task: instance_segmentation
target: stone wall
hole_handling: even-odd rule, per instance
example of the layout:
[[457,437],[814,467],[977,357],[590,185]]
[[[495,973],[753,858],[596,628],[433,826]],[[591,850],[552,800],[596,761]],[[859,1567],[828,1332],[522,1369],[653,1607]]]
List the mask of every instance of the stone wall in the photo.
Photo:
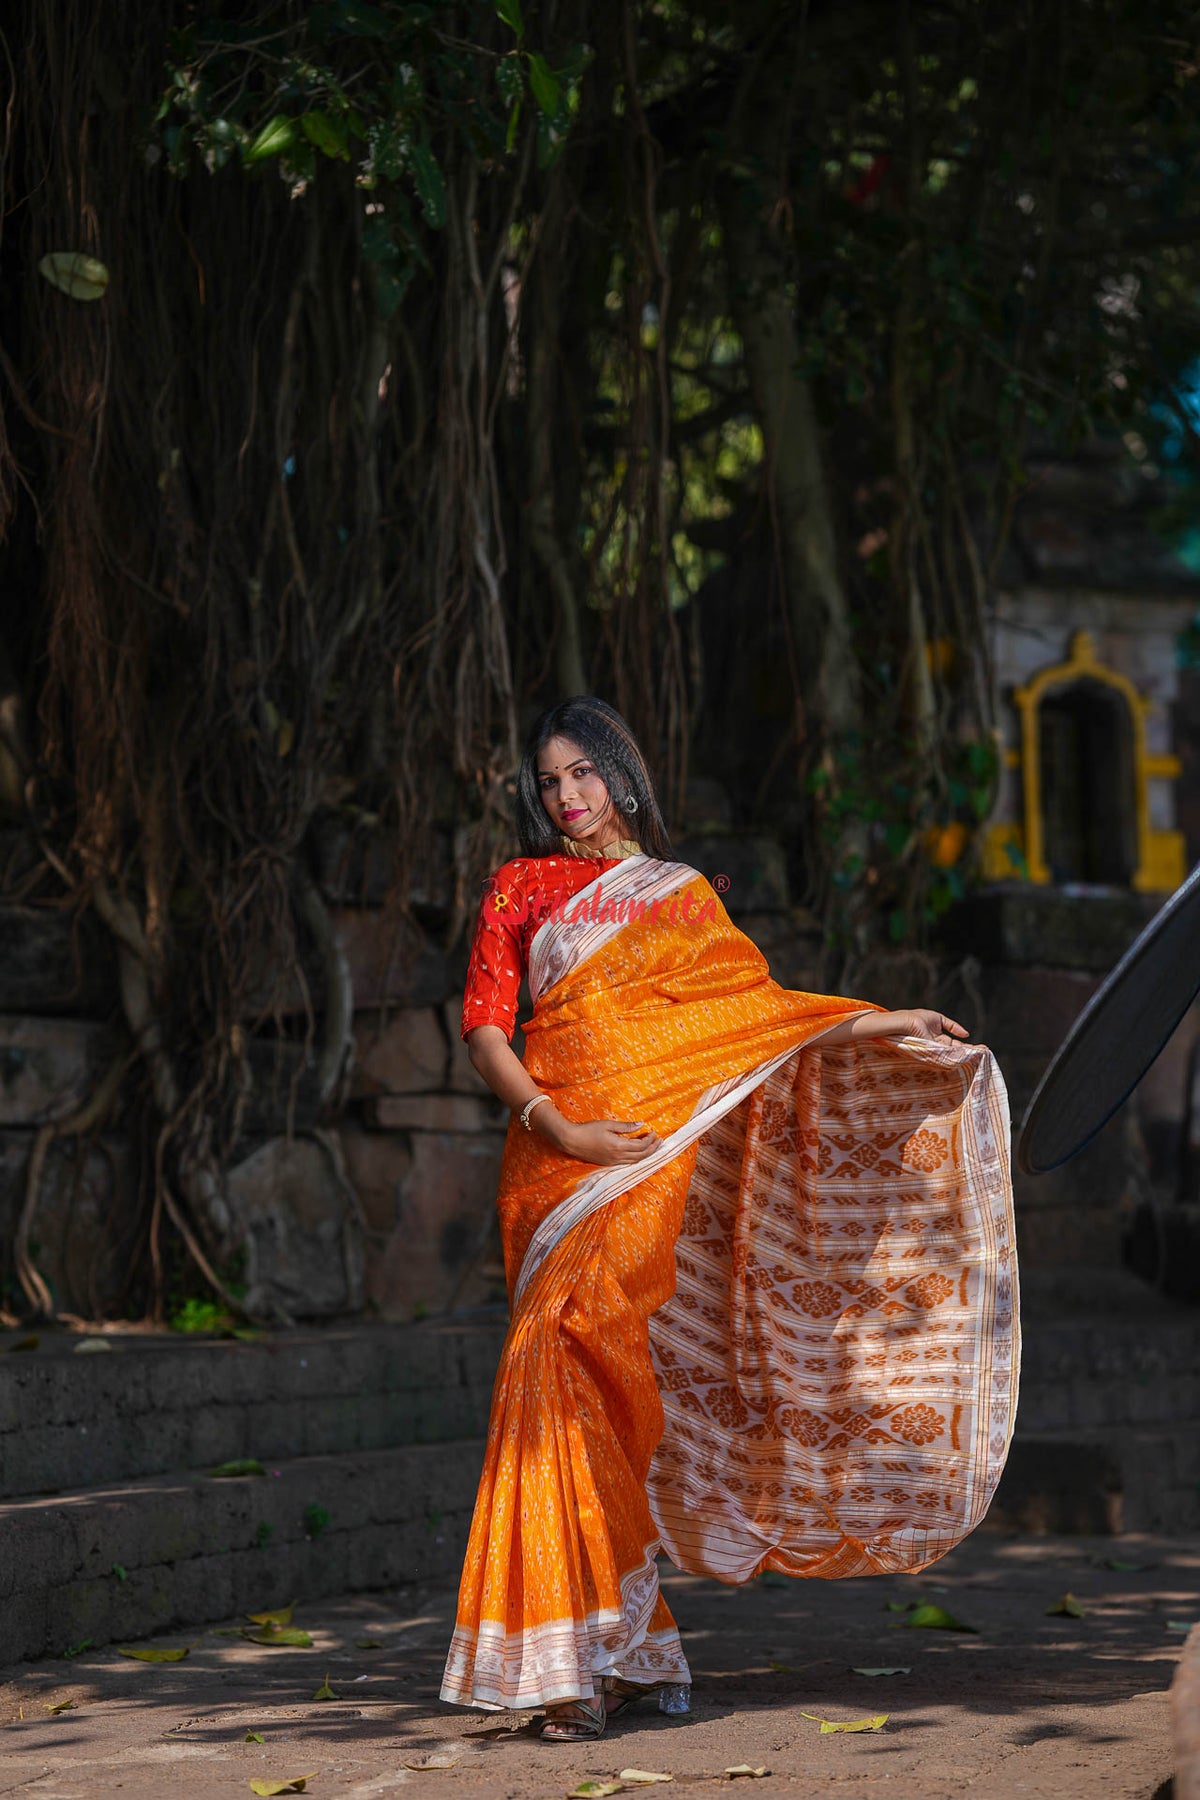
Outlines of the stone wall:
[[[459,1034],[466,946],[447,955],[431,931],[398,930],[386,907],[386,859],[378,847],[329,831],[322,876],[354,985],[356,1062],[347,1102],[337,1120],[319,1119],[311,1058],[299,1041],[258,1040],[250,1053],[255,1087],[230,1188],[250,1230],[247,1285],[301,1319],[370,1312],[395,1321],[504,1299],[494,1200],[508,1116],[472,1070]],[[939,1004],[957,1011],[996,1051],[1010,1086],[1016,1125],[1046,1062],[1099,980],[1156,906],[1150,897],[1080,897],[1017,889],[978,896],[956,917],[938,970],[920,957],[862,970],[859,992],[887,1004]],[[12,1245],[35,1135],[47,1122],[66,1118],[92,1089],[116,1049],[119,1014],[111,947],[90,921],[78,928],[59,910],[7,907],[0,917],[0,1296],[13,1304]],[[1132,1208],[1177,1166],[1188,1053],[1196,1028],[1189,1022],[1137,1097],[1091,1150],[1054,1176],[1018,1181],[1021,1249],[1027,1269],[1119,1264]],[[51,1145],[33,1239],[36,1259],[61,1308],[90,1317],[125,1304],[131,1255],[153,1197],[143,1128],[119,1119],[96,1141],[65,1136]],[[822,942],[813,919],[792,903],[783,851],[773,838],[733,834],[720,791],[705,783],[696,807],[697,829],[676,850],[715,883],[735,921],[761,947],[783,986],[811,990],[822,987]],[[434,877],[421,904],[434,927],[447,909]]]

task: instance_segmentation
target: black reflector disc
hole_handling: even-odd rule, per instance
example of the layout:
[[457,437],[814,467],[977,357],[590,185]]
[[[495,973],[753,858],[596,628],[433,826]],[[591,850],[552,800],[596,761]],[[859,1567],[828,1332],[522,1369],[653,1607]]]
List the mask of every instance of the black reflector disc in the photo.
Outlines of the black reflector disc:
[[1017,1150],[1018,1165],[1030,1175],[1056,1168],[1087,1144],[1122,1104],[1157,1057],[1200,989],[1200,864],[1142,931],[1085,1007],[1045,1071],[1024,1118]]

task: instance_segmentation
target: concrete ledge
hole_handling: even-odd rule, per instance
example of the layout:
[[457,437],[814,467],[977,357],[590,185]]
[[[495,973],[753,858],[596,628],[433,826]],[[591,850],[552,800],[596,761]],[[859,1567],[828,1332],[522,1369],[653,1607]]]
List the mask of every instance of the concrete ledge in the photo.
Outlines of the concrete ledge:
[[1187,1637],[1170,1692],[1171,1727],[1175,1762],[1173,1800],[1200,1800],[1200,1626],[1196,1626]]
[[1172,1430],[1099,1429],[1091,1433],[1024,1433],[1018,1428],[998,1490],[984,1522],[986,1529],[1031,1535],[1062,1534],[1174,1533],[1193,1532],[1200,1526],[1200,1435],[1193,1421],[1185,1421]]
[[384,1450],[344,1457],[317,1457],[270,1463],[266,1476],[219,1480],[197,1475],[171,1476],[0,1506],[0,1664],[62,1652],[87,1640],[99,1644],[341,1592],[456,1577],[464,1548],[484,1449],[479,1441]]
[[470,1321],[291,1332],[257,1342],[113,1334],[109,1353],[76,1355],[77,1337],[46,1335],[36,1351],[0,1357],[0,1499],[85,1487],[184,1468],[203,1469],[233,1458],[319,1456],[472,1437],[484,1432],[506,1319],[501,1313]]

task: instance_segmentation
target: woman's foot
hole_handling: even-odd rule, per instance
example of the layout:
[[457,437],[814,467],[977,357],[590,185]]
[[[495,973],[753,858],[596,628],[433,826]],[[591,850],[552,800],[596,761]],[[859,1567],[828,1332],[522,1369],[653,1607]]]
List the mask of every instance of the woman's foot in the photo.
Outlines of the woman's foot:
[[618,1676],[606,1676],[603,1681],[603,1694],[607,1717],[612,1717],[656,1691],[654,1685],[645,1685],[634,1683]]
[[594,1701],[576,1700],[562,1703],[549,1709],[540,1736],[544,1741],[572,1741],[600,1737],[604,1731],[606,1720],[605,1696],[601,1695]]

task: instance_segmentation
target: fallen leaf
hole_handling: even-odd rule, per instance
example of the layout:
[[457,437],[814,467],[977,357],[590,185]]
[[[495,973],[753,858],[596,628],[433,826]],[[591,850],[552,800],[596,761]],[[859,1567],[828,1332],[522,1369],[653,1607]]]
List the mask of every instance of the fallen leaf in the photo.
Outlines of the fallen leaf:
[[335,1700],[339,1698],[329,1684],[328,1672],[321,1687],[316,1691],[312,1697],[314,1701],[327,1700]]
[[902,1613],[911,1609],[914,1603],[905,1603],[894,1600],[889,1600],[884,1603],[884,1610],[896,1613]]
[[39,1339],[38,1334],[32,1333],[17,1340],[7,1346],[8,1352],[21,1352],[34,1350],[38,1347]]
[[911,1667],[901,1666],[886,1666],[884,1667],[852,1667],[851,1672],[866,1677],[885,1677],[911,1674]]
[[356,1641],[355,1647],[361,1650],[376,1650],[384,1647],[380,1641],[368,1638]]
[[458,1748],[432,1752],[428,1756],[403,1764],[407,1769],[420,1771],[454,1768],[462,1759],[464,1752]]
[[249,1784],[254,1794],[262,1796],[275,1796],[291,1792],[301,1792],[305,1791],[307,1781],[314,1778],[317,1772],[311,1772],[305,1775],[283,1779],[261,1778],[251,1779]]
[[1166,1629],[1172,1632],[1185,1634],[1191,1631],[1196,1621],[1188,1621],[1166,1620]]
[[1133,1562],[1111,1557],[1098,1559],[1098,1566],[1116,1572],[1144,1572],[1158,1567],[1157,1563],[1151,1562]]
[[210,1471],[210,1477],[219,1479],[249,1476],[265,1476],[265,1470],[261,1462],[254,1458],[241,1458],[222,1463]]
[[728,1766],[722,1773],[731,1778],[745,1777],[752,1778],[762,1778],[768,1775],[770,1771],[764,1766],[754,1766],[747,1764]]
[[1066,1592],[1060,1599],[1046,1608],[1046,1615],[1051,1616],[1066,1616],[1078,1619],[1086,1616],[1085,1608],[1070,1592]]
[[54,1716],[76,1707],[76,1703],[73,1699],[69,1699],[52,1704],[50,1703],[45,1703],[45,1709]]
[[821,1735],[836,1733],[854,1733],[881,1730],[891,1715],[883,1714],[852,1721],[833,1721],[803,1711],[802,1716],[819,1723]]
[[939,1606],[932,1604],[919,1604],[912,1608],[904,1619],[896,1622],[899,1628],[917,1628],[950,1630],[973,1634],[978,1634],[977,1628],[967,1625]]
[[795,1674],[796,1672],[793,1666],[773,1659],[769,1661],[768,1666],[772,1671],[780,1673]]
[[74,1347],[73,1354],[85,1354],[112,1351],[114,1347],[110,1340],[103,1338],[92,1337],[81,1339]]
[[263,1735],[251,1730],[247,1730],[244,1740],[246,1742],[252,1742],[261,1744],[265,1743],[265,1739]]
[[127,1647],[118,1647],[118,1654],[128,1658],[150,1663],[171,1663],[183,1660],[189,1653],[189,1646],[176,1648],[142,1649]]
[[569,1792],[568,1800],[604,1800],[604,1797],[620,1793],[623,1785],[620,1781],[610,1781],[591,1779],[585,1779]]
[[247,1631],[242,1634],[246,1640],[259,1644],[283,1647],[312,1648],[312,1638],[306,1630],[295,1628],[278,1628],[266,1627],[261,1630],[253,1632]]
[[39,271],[48,282],[73,298],[81,300],[97,300],[105,294],[109,279],[109,270],[99,260],[80,252],[58,251],[43,256],[38,264]]
[[293,1620],[295,1601],[282,1608],[272,1611],[265,1611],[245,1616],[252,1622],[261,1626],[289,1626]]
[[80,1655],[87,1650],[93,1647],[94,1640],[84,1640],[77,1644],[66,1647],[62,1653],[64,1658],[71,1659]]
[[618,1772],[618,1779],[623,1782],[639,1785],[648,1785],[671,1782],[673,1778],[672,1773],[659,1773],[646,1771],[633,1768],[627,1768]]

